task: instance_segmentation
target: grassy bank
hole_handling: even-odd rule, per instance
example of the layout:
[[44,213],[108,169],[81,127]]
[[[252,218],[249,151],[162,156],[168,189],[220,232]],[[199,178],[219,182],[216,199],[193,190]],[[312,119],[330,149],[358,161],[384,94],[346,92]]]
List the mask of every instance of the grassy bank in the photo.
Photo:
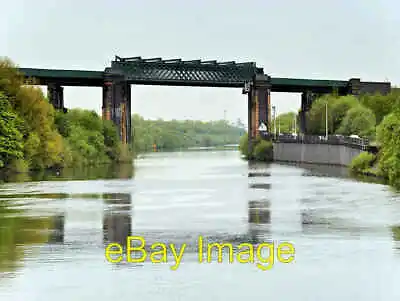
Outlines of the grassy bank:
[[0,173],[4,174],[56,168],[88,166],[123,161],[131,161],[132,157],[128,148],[123,146],[119,141],[116,127],[110,121],[104,121],[94,112],[83,110],[72,110],[67,113],[56,112],[39,87],[25,86],[23,76],[19,74],[13,63],[7,59],[0,59]]

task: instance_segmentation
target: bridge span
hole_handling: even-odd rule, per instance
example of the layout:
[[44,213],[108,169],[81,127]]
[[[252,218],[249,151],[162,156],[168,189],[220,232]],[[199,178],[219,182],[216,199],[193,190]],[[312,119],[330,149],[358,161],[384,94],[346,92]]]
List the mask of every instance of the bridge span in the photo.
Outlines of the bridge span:
[[302,132],[307,133],[306,118],[306,113],[310,108],[314,100],[320,95],[335,92],[341,95],[358,95],[366,93],[377,93],[386,94],[390,92],[392,85],[388,82],[363,82],[357,78],[346,80],[328,80],[272,77],[267,74],[253,62],[238,63],[234,61],[224,62],[195,60],[185,61],[178,59],[165,60],[161,58],[144,59],[140,57],[123,58],[116,56],[110,67],[106,67],[104,71],[25,68],[18,69],[26,78],[28,84],[46,85],[48,89],[48,98],[56,109],[64,110],[63,86],[78,86],[99,87],[103,88],[102,114],[104,119],[112,120],[119,129],[120,138],[123,143],[130,143],[132,139],[130,118],[131,114],[131,85],[151,85],[217,87],[242,88],[242,93],[248,95],[248,118],[249,148],[252,149],[252,141],[259,133],[259,128],[263,123],[267,128],[268,133],[271,128],[271,92],[290,92],[302,93],[301,100],[300,123]]

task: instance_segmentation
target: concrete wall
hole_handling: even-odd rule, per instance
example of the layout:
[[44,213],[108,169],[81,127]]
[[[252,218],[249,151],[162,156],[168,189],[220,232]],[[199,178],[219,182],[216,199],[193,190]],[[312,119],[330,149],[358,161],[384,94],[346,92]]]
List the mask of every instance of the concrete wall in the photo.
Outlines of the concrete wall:
[[347,146],[341,145],[317,144],[288,143],[287,143],[273,143],[274,151],[274,161],[292,162],[301,163],[326,164],[344,166],[349,166],[353,158],[360,154],[363,151],[358,149]]

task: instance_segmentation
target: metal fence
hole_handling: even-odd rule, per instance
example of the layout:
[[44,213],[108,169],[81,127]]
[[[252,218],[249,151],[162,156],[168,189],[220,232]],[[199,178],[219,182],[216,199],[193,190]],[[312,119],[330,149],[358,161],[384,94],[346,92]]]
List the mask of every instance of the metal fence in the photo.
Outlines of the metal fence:
[[360,138],[338,135],[321,136],[313,135],[305,135],[299,134],[301,135],[285,134],[276,135],[270,134],[265,134],[261,136],[265,139],[270,139],[277,143],[281,142],[282,143],[293,143],[316,144],[343,145],[363,150],[368,151],[370,147],[368,139],[364,138]]

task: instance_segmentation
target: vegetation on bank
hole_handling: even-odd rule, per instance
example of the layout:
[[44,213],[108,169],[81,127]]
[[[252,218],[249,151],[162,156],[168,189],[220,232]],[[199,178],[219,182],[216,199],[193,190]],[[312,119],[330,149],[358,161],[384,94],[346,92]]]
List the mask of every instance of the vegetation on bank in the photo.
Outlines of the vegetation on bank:
[[174,120],[169,121],[163,120],[147,120],[135,113],[132,118],[132,125],[133,147],[135,153],[153,151],[154,149],[168,151],[173,150],[186,149],[192,147],[208,147],[213,146],[217,147],[229,144],[238,144],[239,139],[246,131],[240,126],[234,126],[223,120],[206,122],[200,121],[186,120],[182,121]]
[[348,96],[326,95],[316,100],[308,113],[307,126],[311,134],[318,135],[323,135],[325,132],[325,117],[326,103],[328,103],[328,126],[329,134],[358,135],[361,137],[369,138],[371,142],[379,146],[379,151],[377,155],[364,152],[354,159],[350,167],[351,173],[358,174],[371,175],[384,178],[391,185],[400,190],[400,90],[394,87],[392,91],[389,95],[363,95],[358,99],[353,96]]
[[273,145],[271,141],[269,141],[261,139],[261,137],[257,137],[253,143],[253,149],[252,153],[249,154],[248,149],[248,135],[246,132],[241,138],[239,144],[239,149],[241,153],[245,158],[247,160],[254,160],[258,161],[271,162],[273,159]]
[[[276,121],[272,120],[271,125],[272,129],[272,133],[292,133],[297,132],[298,134],[300,127],[300,122],[299,117],[296,113],[292,112],[286,112],[288,113],[283,113],[276,116]],[[275,131],[275,127],[276,125],[276,129]]]
[[0,59],[0,172],[25,172],[29,170],[41,170],[51,168],[60,168],[68,166],[80,166],[121,161],[127,161],[132,160],[128,149],[123,147],[119,141],[117,130],[111,122],[104,121],[94,112],[83,110],[72,110],[65,114],[56,111],[43,94],[41,89],[33,86],[25,86],[23,77],[19,74],[13,63],[7,59]]

